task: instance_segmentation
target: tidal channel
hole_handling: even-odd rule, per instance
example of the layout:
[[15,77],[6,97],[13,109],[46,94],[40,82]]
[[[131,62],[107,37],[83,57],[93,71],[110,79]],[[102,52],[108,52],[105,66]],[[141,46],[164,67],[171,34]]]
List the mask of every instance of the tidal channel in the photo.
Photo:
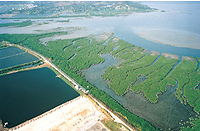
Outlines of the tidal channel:
[[98,65],[93,65],[89,68],[83,71],[83,73],[86,79],[92,84],[101,90],[108,94],[122,105],[127,109],[133,113],[143,118],[151,123],[156,127],[165,130],[169,130],[169,128],[172,130],[179,130],[180,126],[178,122],[190,120],[188,118],[196,115],[193,111],[191,107],[187,105],[181,104],[179,100],[175,97],[173,93],[174,93],[178,85],[178,84],[174,87],[168,87],[166,92],[161,95],[159,95],[159,99],[158,103],[154,104],[151,103],[140,94],[137,94],[132,91],[130,91],[123,96],[119,96],[110,89],[107,82],[104,81],[101,75],[103,74],[105,70],[108,66],[112,66],[120,63],[121,61],[118,60],[109,54],[100,55],[105,59],[104,63],[96,64]]

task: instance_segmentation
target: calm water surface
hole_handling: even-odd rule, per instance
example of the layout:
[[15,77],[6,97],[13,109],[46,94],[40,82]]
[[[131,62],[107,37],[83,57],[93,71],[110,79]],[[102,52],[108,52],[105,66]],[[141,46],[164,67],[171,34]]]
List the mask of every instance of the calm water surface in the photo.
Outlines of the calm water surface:
[[[78,34],[82,37],[85,34],[89,35],[90,34],[101,33],[107,31],[113,31],[117,37],[131,43],[149,50],[156,50],[154,51],[169,53],[184,56],[192,56],[196,57],[196,56],[200,57],[200,50],[194,49],[177,47],[168,45],[164,45],[159,43],[149,41],[137,36],[134,32],[141,28],[150,29],[161,30],[163,35],[165,35],[165,30],[169,31],[170,30],[178,32],[185,32],[185,34],[189,33],[188,34],[200,37],[200,17],[198,17],[200,13],[200,2],[142,2],[145,4],[149,5],[150,7],[154,7],[162,10],[166,10],[166,12],[161,12],[139,13],[134,13],[130,15],[126,16],[112,17],[104,17],[80,18],[74,19],[76,18],[70,18],[70,22],[66,24],[55,22],[49,22],[49,24],[38,26],[32,26],[21,28],[23,30],[19,30],[19,28],[1,28],[1,33],[36,33],[35,30],[50,30],[54,28],[61,27],[65,28],[66,27],[87,27],[87,31],[83,30],[83,34],[82,35]],[[183,38],[190,44],[191,44],[187,37]],[[68,37],[64,36],[63,37],[59,37],[56,39],[63,39]],[[0,19],[0,22],[4,22],[5,20]],[[66,20],[63,18],[59,18],[59,20]],[[57,18],[53,20],[58,20]],[[200,48],[200,43],[199,46]]]
[[[46,30],[58,27],[73,27],[77,26],[86,27],[89,32],[86,34],[97,32],[99,33],[106,30],[107,32],[109,28],[109,30],[114,32],[115,36],[128,42],[135,45],[140,46],[146,49],[150,50],[154,50],[163,53],[169,53],[181,56],[187,56],[200,57],[200,50],[173,46],[160,44],[155,42],[149,41],[140,37],[134,33],[137,29],[141,28],[150,29],[156,29],[163,30],[163,35],[165,32],[165,30],[171,30],[175,31],[186,32],[190,34],[194,34],[196,36],[200,35],[200,16],[199,18],[200,10],[200,2],[143,2],[151,7],[157,7],[155,8],[166,10],[166,12],[137,13],[126,16],[114,17],[98,18],[100,17],[75,19],[71,20],[68,24],[64,24],[54,23],[37,27],[37,29]],[[83,72],[86,78],[86,79],[100,89],[107,93],[125,107],[135,114],[147,120],[157,127],[168,130],[166,129],[170,128],[174,130],[179,128],[178,122],[182,120],[186,120],[194,114],[191,108],[183,105],[177,100],[173,94],[175,88],[169,87],[166,93],[165,93],[159,97],[159,102],[156,104],[152,104],[147,101],[140,94],[136,94],[132,92],[127,93],[126,95],[122,97],[117,95],[110,89],[105,81],[103,81],[101,76],[107,67],[118,63],[120,62],[108,55],[102,55],[103,58],[105,58],[105,62],[97,65],[92,66]],[[2,32],[7,33],[18,33],[29,32],[36,30],[36,27],[29,27],[22,30],[11,28],[1,28]],[[4,21],[5,20],[0,20],[0,23]]]
[[8,127],[12,127],[17,125],[28,120],[37,116],[57,106],[75,98],[79,96],[79,94],[72,88],[62,80],[61,79],[56,77],[56,75],[53,71],[48,68],[39,68],[41,69],[32,70],[21,72],[16,73],[3,76],[0,76],[0,112],[0,117],[3,121],[4,124],[7,120],[9,123]]
[[174,95],[175,89],[177,88],[178,84],[174,87],[168,87],[167,91],[163,94],[159,96],[159,100],[157,104],[152,104],[148,101],[140,94],[136,94],[132,91],[130,91],[123,96],[119,96],[112,91],[109,87],[107,83],[103,80],[101,75],[103,74],[105,70],[108,66],[112,66],[116,64],[118,64],[123,61],[118,61],[117,59],[112,56],[108,54],[101,55],[105,60],[105,62],[97,65],[93,65],[89,68],[83,71],[83,73],[85,77],[90,83],[94,85],[101,90],[108,94],[126,108],[133,113],[148,121],[158,128],[166,130],[170,129],[175,130],[179,130],[180,127],[179,122],[189,120],[189,117],[195,117],[196,113],[194,112],[193,111],[191,107],[187,105],[181,104],[179,100],[178,101]]
[[26,63],[31,62],[38,60],[40,60],[38,58],[28,53],[27,53],[20,49],[16,47],[7,47],[9,48],[1,49],[0,52],[0,69],[6,68],[9,67],[18,65]]

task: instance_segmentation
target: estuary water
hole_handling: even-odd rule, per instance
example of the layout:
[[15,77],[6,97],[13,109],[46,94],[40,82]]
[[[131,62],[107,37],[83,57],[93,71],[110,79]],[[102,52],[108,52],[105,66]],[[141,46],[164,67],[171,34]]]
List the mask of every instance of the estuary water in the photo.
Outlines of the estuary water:
[[[178,55],[179,57],[184,56],[200,57],[200,16],[199,18],[200,10],[200,2],[141,2],[143,3],[161,10],[165,10],[165,12],[138,13],[134,13],[127,16],[111,17],[74,18],[66,18],[71,20],[67,23],[58,23],[57,20],[67,20],[63,18],[54,19],[51,21],[46,20],[50,24],[38,25],[34,24],[30,26],[21,28],[5,27],[0,28],[1,33],[9,33],[13,34],[28,33],[41,33],[36,30],[42,30],[47,32],[58,27],[62,27],[62,30],[68,30],[67,27],[81,27],[82,29],[71,34],[60,36],[55,36],[49,40],[73,38],[87,36],[93,34],[98,34],[104,32],[114,32],[115,36],[128,42],[135,45],[140,46],[146,49],[157,51],[163,53],[168,53]],[[139,94],[132,92],[127,93],[124,97],[118,96],[110,89],[105,81],[103,81],[101,76],[107,67],[120,62],[115,60],[111,56],[103,55],[101,56],[105,58],[105,63],[94,65],[84,71],[86,79],[100,89],[104,91],[132,112],[137,115],[147,120],[157,127],[166,130],[170,128],[173,130],[178,130],[180,126],[178,122],[187,120],[189,117],[194,115],[194,113],[190,107],[185,106],[178,101],[173,94],[176,87],[169,87],[166,93],[160,95],[158,104],[151,104]],[[0,23],[8,22],[8,20],[0,20]],[[38,21],[45,21],[43,20],[35,20]]]
[[[200,57],[200,19],[199,14],[200,2],[141,2],[143,3],[161,10],[165,10],[165,12],[138,13],[126,16],[122,16],[113,18],[107,18],[99,19],[97,23],[102,28],[106,26],[108,27],[112,26],[115,36],[137,46],[140,46],[146,49],[151,50],[157,51],[161,53],[168,53],[177,55],[180,57],[185,56]],[[109,85],[102,87],[103,85],[97,86],[116,100],[126,108],[135,114],[145,119],[157,127],[164,130],[179,130],[180,127],[179,122],[186,121],[191,117],[196,115],[192,108],[190,106],[181,104],[179,100],[177,100],[173,93],[174,93],[177,86],[173,87],[168,87],[167,91],[163,94],[159,96],[159,100],[157,104],[152,104],[147,101],[141,94],[135,94],[132,90],[123,96],[119,96],[113,93],[111,89],[105,88]],[[94,84],[99,83],[103,79],[92,79],[97,76],[93,76],[93,78],[87,77],[92,74],[95,75],[100,70],[105,67],[99,67],[100,65],[90,67],[85,71],[91,73],[85,74],[86,79]],[[91,72],[95,69],[95,73]],[[93,25],[92,28],[96,28]]]
[[[133,13],[127,16],[109,17],[102,17],[80,18],[60,18],[50,19],[53,21],[49,21],[49,19],[35,19],[32,21],[36,21],[33,25],[25,27],[20,28],[12,27],[4,27],[0,28],[1,33],[12,33],[10,34],[18,33],[16,34],[25,33],[42,33],[39,31],[48,32],[59,28],[63,31],[67,31],[70,29],[68,28],[77,27],[81,30],[74,31],[71,34],[59,36],[56,36],[48,40],[65,39],[80,37],[97,34],[104,32],[114,32],[115,36],[118,37],[135,45],[140,46],[146,49],[151,50],[179,55],[184,56],[196,56],[200,57],[200,18],[198,17],[200,13],[200,2],[143,2],[143,3],[161,10],[165,10],[165,12],[136,13]],[[70,19],[69,23],[60,23],[56,21],[60,20],[66,20]],[[37,25],[38,21],[46,21],[48,24]],[[0,19],[0,23],[8,22],[8,20],[4,19]]]
[[32,70],[6,75],[4,76],[0,76],[0,112],[0,118],[2,119],[3,123],[8,122],[9,122],[8,126],[6,127],[13,127],[17,125],[37,116],[51,109],[75,98],[79,96],[79,93],[78,93],[71,87],[62,80],[60,78],[56,77],[56,75],[53,71],[48,68],[42,68],[38,69]]

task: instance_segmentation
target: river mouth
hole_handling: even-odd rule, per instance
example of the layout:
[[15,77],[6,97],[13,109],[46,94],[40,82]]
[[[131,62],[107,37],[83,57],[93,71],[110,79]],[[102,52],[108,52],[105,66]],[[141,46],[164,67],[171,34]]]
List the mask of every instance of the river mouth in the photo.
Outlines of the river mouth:
[[[190,106],[182,104],[180,102],[174,95],[174,93],[178,85],[177,83],[177,85],[173,87],[169,86],[167,87],[167,91],[161,95],[159,95],[159,101],[155,104],[150,103],[147,99],[142,96],[142,94],[137,94],[132,91],[128,91],[124,96],[119,96],[115,93],[109,88],[108,83],[103,80],[102,75],[107,67],[115,65],[120,63],[120,61],[116,59],[114,59],[114,57],[109,54],[100,55],[105,59],[104,63],[96,64],[98,65],[93,65],[89,68],[83,71],[83,73],[86,79],[87,80],[92,84],[101,90],[108,94],[122,105],[128,110],[153,124],[157,128],[165,130],[169,130],[169,128],[173,130],[179,130],[181,125],[179,125],[179,122],[183,122],[189,120],[190,117],[194,117],[197,115],[196,114]],[[143,76],[142,76],[137,77],[139,78],[137,82],[141,82],[147,79]]]

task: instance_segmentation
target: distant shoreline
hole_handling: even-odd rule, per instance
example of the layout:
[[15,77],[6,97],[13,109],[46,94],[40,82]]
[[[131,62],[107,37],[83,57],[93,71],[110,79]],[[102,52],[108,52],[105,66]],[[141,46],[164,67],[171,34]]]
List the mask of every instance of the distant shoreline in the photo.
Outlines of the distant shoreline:
[[186,46],[183,46],[171,44],[166,43],[156,40],[149,38],[147,38],[141,35],[135,34],[142,38],[148,40],[159,44],[168,45],[176,47],[188,48],[192,49],[196,49],[200,50],[200,47],[198,48]]
[[160,33],[163,31],[164,32],[164,28],[163,30],[157,30],[139,29],[138,31],[134,31],[133,33],[142,38],[153,42],[165,45],[168,45],[176,47],[180,47],[194,49],[200,49],[200,38],[194,35],[193,37],[191,34],[184,34],[180,32],[180,35],[178,32],[166,30],[165,34]]

